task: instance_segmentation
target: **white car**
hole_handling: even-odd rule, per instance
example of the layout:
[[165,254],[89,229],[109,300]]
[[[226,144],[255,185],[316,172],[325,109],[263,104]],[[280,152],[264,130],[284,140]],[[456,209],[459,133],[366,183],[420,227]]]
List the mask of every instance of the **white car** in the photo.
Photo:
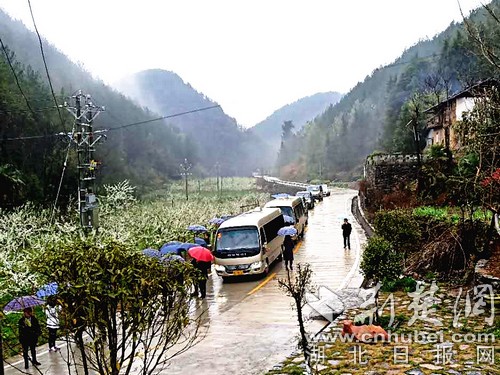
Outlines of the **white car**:
[[328,185],[326,184],[322,184],[321,186],[323,191],[323,195],[326,196],[330,196],[330,192],[328,188]]
[[322,187],[319,185],[310,185],[308,186],[307,187],[307,191],[311,192],[314,199],[318,201],[322,201],[323,199],[323,194]]
[[308,209],[314,209],[314,199],[311,192],[307,191],[300,191],[296,193],[296,196],[302,197],[304,200]]

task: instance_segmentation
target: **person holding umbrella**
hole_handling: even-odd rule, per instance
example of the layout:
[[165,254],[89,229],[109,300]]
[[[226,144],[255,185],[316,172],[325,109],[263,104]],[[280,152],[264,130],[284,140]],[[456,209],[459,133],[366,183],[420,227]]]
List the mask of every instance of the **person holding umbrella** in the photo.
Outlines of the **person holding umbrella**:
[[19,333],[19,340],[22,346],[23,352],[23,356],[25,364],[25,369],[29,369],[29,364],[28,349],[31,353],[31,360],[33,364],[37,366],[42,364],[36,360],[36,347],[38,338],[41,334],[41,330],[40,325],[37,319],[33,314],[32,307],[26,307],[23,311],[23,317],[21,317],[18,323]]
[[207,249],[201,246],[197,246],[192,248],[188,250],[188,254],[192,259],[191,263],[194,267],[200,271],[201,277],[198,282],[195,286],[195,290],[193,295],[197,297],[200,292],[200,296],[203,300],[206,296],[206,286],[208,278],[208,273],[211,267],[211,263],[213,259],[212,253]]
[[283,249],[283,258],[285,261],[285,265],[287,272],[288,270],[288,263],[290,266],[290,270],[293,270],[293,265],[294,255],[293,257],[294,242],[291,237],[290,235],[285,235],[282,247]]

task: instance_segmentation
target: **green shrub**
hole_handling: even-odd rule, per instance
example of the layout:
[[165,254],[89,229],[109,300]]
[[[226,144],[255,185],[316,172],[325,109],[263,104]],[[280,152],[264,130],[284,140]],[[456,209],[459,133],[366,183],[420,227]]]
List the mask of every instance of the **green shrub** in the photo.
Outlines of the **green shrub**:
[[405,277],[400,279],[390,280],[384,280],[382,284],[381,290],[384,292],[393,292],[402,290],[406,292],[411,292],[415,291],[416,287],[416,281],[411,277]]
[[361,268],[363,273],[366,278],[374,280],[395,280],[402,274],[402,257],[401,253],[395,251],[391,243],[385,239],[379,236],[374,236],[369,239],[364,250],[361,264]]
[[417,250],[420,244],[421,234],[418,223],[412,216],[411,211],[403,210],[393,210],[387,211],[383,210],[376,213],[374,220],[375,229],[378,235],[390,242],[392,246],[397,252],[401,252],[403,255],[409,252]]

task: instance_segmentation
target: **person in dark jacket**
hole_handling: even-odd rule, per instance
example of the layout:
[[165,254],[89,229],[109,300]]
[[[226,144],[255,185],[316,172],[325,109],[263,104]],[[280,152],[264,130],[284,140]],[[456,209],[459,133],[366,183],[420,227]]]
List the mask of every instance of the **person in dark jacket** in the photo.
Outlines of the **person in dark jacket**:
[[25,308],[23,311],[23,317],[21,317],[18,323],[19,333],[19,340],[22,346],[25,365],[25,369],[29,369],[29,364],[28,349],[31,353],[31,360],[34,365],[40,365],[36,358],[36,347],[38,338],[41,334],[41,330],[40,325],[37,319],[33,314],[32,308]]
[[208,278],[208,271],[210,270],[211,266],[211,262],[198,261],[194,259],[192,259],[192,265],[201,272],[201,277],[197,284],[195,284],[195,290],[193,294],[193,295],[198,296],[199,292],[202,299],[206,297],[206,286]]
[[341,227],[342,228],[344,243],[344,249],[347,248],[350,250],[350,235],[352,231],[352,227],[347,218],[346,219],[345,217],[344,222]]
[[286,235],[284,239],[282,247],[283,251],[283,258],[285,261],[285,266],[287,271],[288,269],[288,263],[290,266],[290,270],[293,270],[293,261],[294,257],[293,256],[294,242],[291,237],[290,235]]

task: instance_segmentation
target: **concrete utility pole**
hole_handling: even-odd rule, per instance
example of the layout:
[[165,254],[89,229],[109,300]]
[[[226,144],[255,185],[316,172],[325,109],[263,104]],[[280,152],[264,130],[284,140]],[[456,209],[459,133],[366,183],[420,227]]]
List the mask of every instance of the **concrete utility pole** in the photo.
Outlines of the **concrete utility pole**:
[[75,118],[75,123],[74,132],[71,136],[71,141],[75,143],[77,147],[78,173],[79,174],[78,189],[78,202],[80,217],[80,221],[83,228],[87,230],[98,227],[98,204],[96,194],[95,174],[98,164],[93,155],[95,150],[95,146],[105,135],[98,131],[94,132],[92,128],[92,122],[100,113],[105,110],[104,107],[98,107],[93,103],[90,95],[84,95],[80,89],[76,95],[72,96],[70,104],[64,102],[64,106]]
[[216,185],[217,193],[219,193],[219,182],[220,166],[219,162],[216,162],[215,167],[216,181]]
[[186,200],[188,200],[188,175],[191,175],[191,173],[188,173],[192,166],[188,161],[186,157],[183,164],[182,162],[180,165],[181,171],[181,176],[184,176],[185,182],[185,188]]

